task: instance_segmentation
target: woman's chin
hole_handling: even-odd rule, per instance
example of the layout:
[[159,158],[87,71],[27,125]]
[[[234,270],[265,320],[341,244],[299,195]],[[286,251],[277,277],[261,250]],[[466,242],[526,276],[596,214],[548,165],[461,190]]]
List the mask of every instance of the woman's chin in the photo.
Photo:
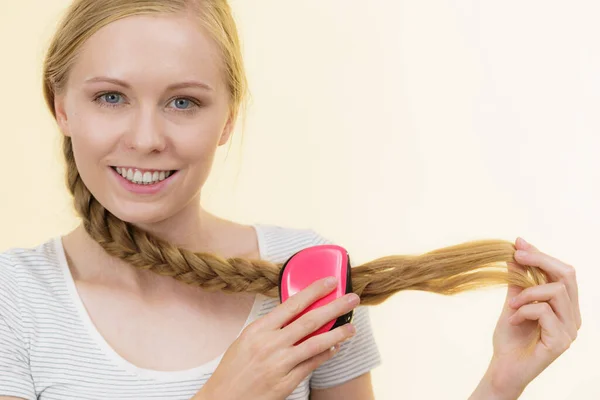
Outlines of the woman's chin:
[[135,225],[146,226],[159,223],[169,218],[168,207],[147,204],[145,205],[137,205],[134,207],[116,207],[109,210],[113,215],[122,221]]

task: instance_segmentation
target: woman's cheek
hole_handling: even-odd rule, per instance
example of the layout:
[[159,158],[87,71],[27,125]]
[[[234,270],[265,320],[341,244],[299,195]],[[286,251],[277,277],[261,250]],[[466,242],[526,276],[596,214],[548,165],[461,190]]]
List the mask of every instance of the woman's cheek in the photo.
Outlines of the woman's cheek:
[[76,124],[73,130],[73,136],[77,136],[80,142],[86,142],[93,146],[97,146],[97,150],[101,150],[108,146],[112,147],[117,140],[128,131],[130,125],[128,116],[124,114],[118,115],[115,114],[111,115],[104,114],[97,112],[91,112],[84,114],[80,114],[80,117],[76,119]]
[[190,125],[184,126],[171,126],[169,130],[169,136],[174,146],[174,151],[183,158],[191,160],[196,159],[204,159],[216,151],[218,141],[220,137],[220,133],[216,124],[213,126],[205,126],[199,124],[194,126]]

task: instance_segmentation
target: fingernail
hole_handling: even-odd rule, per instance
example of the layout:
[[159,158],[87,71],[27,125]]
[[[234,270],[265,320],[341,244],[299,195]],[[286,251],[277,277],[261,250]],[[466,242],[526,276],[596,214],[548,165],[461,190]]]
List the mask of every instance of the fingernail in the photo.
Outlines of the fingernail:
[[512,297],[514,298],[510,299],[509,304],[513,306],[516,304],[516,297]]
[[528,255],[529,254],[525,251],[521,250],[518,250],[515,252],[515,256],[520,257],[524,257]]
[[353,304],[359,303],[360,297],[354,293],[353,293],[349,295],[348,295],[347,299],[348,303]]
[[348,331],[348,333],[352,334],[356,333],[356,327],[352,324],[350,323],[347,329]]
[[524,239],[525,238],[519,237],[521,241],[522,244],[527,246],[528,245],[530,244]]
[[335,277],[330,277],[325,280],[325,285],[328,287],[334,287],[337,283],[337,278]]

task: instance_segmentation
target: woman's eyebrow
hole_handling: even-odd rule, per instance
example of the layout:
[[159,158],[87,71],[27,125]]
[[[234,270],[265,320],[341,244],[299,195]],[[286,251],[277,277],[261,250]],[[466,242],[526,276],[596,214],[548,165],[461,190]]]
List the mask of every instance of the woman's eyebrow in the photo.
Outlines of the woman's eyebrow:
[[173,84],[168,87],[168,90],[173,90],[191,87],[195,87],[203,89],[203,90],[212,91],[214,90],[211,86],[206,83],[197,81],[187,81],[179,83]]
[[127,82],[114,78],[99,76],[100,77],[96,77],[90,78],[85,80],[84,83],[92,83],[103,82],[110,83],[127,88],[131,88],[131,87]]
[[[173,90],[191,87],[196,87],[205,90],[210,91],[214,91],[213,87],[206,83],[199,81],[183,81],[185,82],[176,83],[168,86],[167,90]],[[126,82],[119,79],[108,77],[102,76],[90,78],[84,81],[84,83],[92,83],[103,82],[110,83],[129,89],[131,88],[131,85]]]

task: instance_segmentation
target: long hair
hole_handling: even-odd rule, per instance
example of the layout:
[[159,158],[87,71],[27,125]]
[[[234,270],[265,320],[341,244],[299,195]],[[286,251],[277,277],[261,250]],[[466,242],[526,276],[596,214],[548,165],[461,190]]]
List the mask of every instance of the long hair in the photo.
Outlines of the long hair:
[[[193,252],[176,246],[132,224],[122,221],[101,205],[86,186],[78,172],[70,138],[63,135],[63,152],[66,163],[67,185],[73,197],[75,208],[87,232],[108,254],[119,258],[140,269],[152,271],[210,291],[218,290],[230,293],[243,292],[260,293],[269,297],[278,297],[278,276],[282,265],[259,259],[224,258],[216,254]],[[539,268],[527,266],[523,269],[509,269],[508,263],[516,263],[514,257],[515,247],[511,242],[497,239],[466,242],[417,255],[393,255],[379,258],[351,268],[353,291],[360,296],[362,305],[377,305],[401,290],[417,290],[449,295],[495,285],[511,284],[524,288],[547,282],[547,276]],[[80,46],[104,25],[128,16],[155,13],[193,12],[219,46],[225,69],[225,76],[231,97],[231,112],[235,119],[248,91],[237,29],[227,0],[77,0],[70,6],[51,43],[44,64],[44,94],[49,108],[55,117],[54,98],[63,88]]]

